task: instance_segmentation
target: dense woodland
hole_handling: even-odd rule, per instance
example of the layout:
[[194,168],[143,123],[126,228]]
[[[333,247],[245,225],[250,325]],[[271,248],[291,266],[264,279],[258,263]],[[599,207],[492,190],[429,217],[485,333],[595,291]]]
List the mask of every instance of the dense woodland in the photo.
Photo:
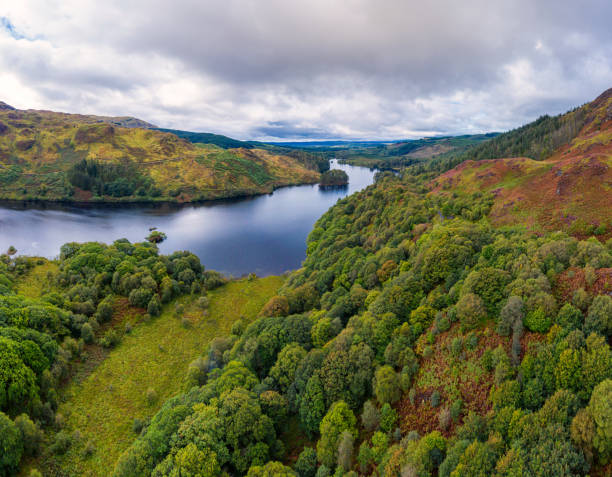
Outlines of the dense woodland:
[[[450,164],[437,162],[422,176],[414,168],[399,174],[379,171],[372,186],[341,200],[318,220],[307,240],[307,256],[301,268],[290,275],[253,322],[235,321],[230,334],[213,339],[189,366],[183,392],[167,400],[150,419],[134,421],[134,440],[112,469],[113,476],[221,476],[225,475],[318,477],[368,475],[414,477],[611,475],[612,460],[612,240],[599,236],[575,238],[563,232],[532,231],[520,226],[494,227],[487,216],[496,199],[491,194],[453,191],[435,195],[426,187],[432,171]],[[112,326],[113,303],[122,298],[150,320],[171,305],[179,318],[183,310],[173,300],[187,294],[206,304],[206,291],[223,284],[224,278],[203,268],[196,256],[184,251],[162,257],[154,244],[119,240],[112,244],[67,244],[62,247],[57,272],[49,275],[50,290],[39,299],[25,298],[15,286],[37,260],[3,254],[0,271],[0,475],[15,475],[21,459],[64,454],[71,446],[79,429],[67,429],[56,413],[59,387],[70,377],[71,363],[89,342],[115,347],[125,331]],[[481,159],[499,154],[549,154],[548,149],[569,140],[582,120],[578,109],[565,118],[545,118],[476,147],[471,157]]]
[[[612,300],[608,290],[596,289],[602,269],[612,266],[612,242],[580,241],[559,233],[537,237],[518,228],[494,229],[484,219],[492,199],[478,195],[445,199],[425,196],[414,178],[380,174],[376,185],[339,202],[318,221],[308,240],[308,255],[303,268],[293,274],[282,290],[262,309],[262,318],[246,327],[235,326],[230,336],[216,338],[200,359],[190,365],[192,388],[167,402],[117,464],[114,475],[289,475],[312,476],[369,474],[413,476],[516,475],[583,475],[608,463],[612,450],[612,356],[608,342],[612,331]],[[561,281],[571,276],[584,276],[584,284],[565,296]],[[440,379],[430,373],[437,354],[450,356]],[[284,432],[289,423],[297,421],[302,437]],[[295,441],[309,443],[296,449]]]

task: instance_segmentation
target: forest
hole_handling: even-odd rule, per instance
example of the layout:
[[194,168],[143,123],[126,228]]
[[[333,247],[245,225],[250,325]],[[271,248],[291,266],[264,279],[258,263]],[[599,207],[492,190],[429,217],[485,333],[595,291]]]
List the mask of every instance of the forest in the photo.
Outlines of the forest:
[[[465,188],[456,180],[440,191],[432,181],[432,170],[405,169],[398,173],[379,171],[372,186],[338,201],[316,223],[308,237],[303,265],[283,278],[255,317],[227,318],[226,331],[200,345],[199,356],[184,365],[184,381],[179,390],[160,403],[148,390],[149,415],[133,415],[132,437],[116,445],[118,457],[107,473],[116,476],[283,476],[316,477],[369,475],[412,477],[513,476],[605,476],[612,470],[612,217],[602,208],[597,228],[527,226],[519,221],[497,224],[490,213],[498,205],[500,189]],[[132,243],[124,239],[109,243],[65,243],[56,261],[18,256],[10,249],[0,259],[0,475],[70,475],[67,460],[100,458],[75,420],[58,411],[69,396],[62,391],[93,344],[118,351],[132,328],[114,323],[118,305],[131,310],[153,327],[163,314],[176,317],[175,326],[192,327],[185,304],[205,319],[213,292],[227,286],[227,279],[203,266],[189,251],[162,255],[154,242]],[[584,172],[609,160],[609,155],[584,162],[584,143],[607,137],[612,89],[583,118],[576,109],[569,118],[544,118],[475,147],[472,158],[481,160],[491,154],[523,155],[539,144],[565,148],[567,160],[580,166],[584,177],[606,177]],[[29,294],[23,285],[35,270],[47,270],[39,295]],[[93,177],[106,172],[85,161],[80,172]],[[502,162],[488,161],[479,172]],[[581,135],[571,138],[582,120]]]
[[[612,354],[608,343],[612,332],[612,241],[578,240],[560,232],[537,236],[520,227],[493,228],[485,219],[493,199],[484,193],[451,198],[423,195],[423,186],[414,176],[380,173],[374,186],[342,200],[319,220],[307,240],[308,258],[261,311],[261,317],[250,324],[236,323],[230,335],[217,337],[189,367],[187,391],[168,400],[150,420],[140,425],[138,437],[117,463],[113,475],[357,475],[584,475],[606,469],[612,453]],[[63,245],[54,290],[35,302],[12,292],[12,282],[33,264],[33,259],[3,255],[0,319],[2,336],[2,405],[3,472],[10,476],[24,454],[65,452],[74,437],[55,422],[56,388],[85,343],[95,338],[112,347],[122,335],[111,327],[102,337],[95,332],[110,317],[109,295],[126,296],[130,304],[153,316],[174,297],[184,294],[204,294],[224,281],[219,275],[204,270],[196,257],[186,252],[160,257],[154,244],[118,241],[108,247],[97,243]],[[41,428],[54,427],[52,443],[43,438]]]

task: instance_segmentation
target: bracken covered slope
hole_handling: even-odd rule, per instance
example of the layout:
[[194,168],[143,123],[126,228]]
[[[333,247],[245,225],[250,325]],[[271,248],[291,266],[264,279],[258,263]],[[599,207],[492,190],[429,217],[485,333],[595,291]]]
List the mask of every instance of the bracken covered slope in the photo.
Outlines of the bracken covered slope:
[[566,230],[578,236],[585,236],[595,231],[600,235],[609,236],[612,222],[612,89],[609,89],[592,102],[567,115],[576,114],[577,110],[584,116],[582,129],[574,138],[559,147],[546,160],[536,160],[525,157],[490,159],[478,161],[468,160],[434,180],[430,183],[433,193],[446,193],[459,190],[467,192],[485,191],[493,193],[495,200],[490,216],[496,224],[510,224],[523,223],[535,231],[541,228]]

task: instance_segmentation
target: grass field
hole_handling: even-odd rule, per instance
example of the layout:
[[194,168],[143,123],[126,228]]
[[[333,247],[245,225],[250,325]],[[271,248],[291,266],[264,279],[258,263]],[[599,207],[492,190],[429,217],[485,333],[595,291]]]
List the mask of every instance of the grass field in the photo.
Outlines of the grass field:
[[[233,281],[209,293],[210,303],[207,316],[196,304],[196,297],[184,297],[166,306],[161,316],[149,322],[136,324],[130,333],[125,335],[122,342],[87,376],[78,375],[63,393],[63,402],[58,411],[65,419],[67,432],[77,436],[72,446],[64,456],[41,458],[28,468],[37,465],[44,475],[109,476],[117,459],[136,437],[132,427],[135,418],[147,418],[153,415],[165,400],[181,390],[189,363],[200,355],[213,337],[228,334],[233,323],[241,317],[247,321],[254,319],[261,308],[282,284],[282,277],[267,277],[258,279]],[[186,327],[181,318],[174,317],[174,308],[177,303],[183,303],[190,325]],[[148,392],[157,396],[151,405],[146,396]],[[92,455],[86,456],[88,447]]]

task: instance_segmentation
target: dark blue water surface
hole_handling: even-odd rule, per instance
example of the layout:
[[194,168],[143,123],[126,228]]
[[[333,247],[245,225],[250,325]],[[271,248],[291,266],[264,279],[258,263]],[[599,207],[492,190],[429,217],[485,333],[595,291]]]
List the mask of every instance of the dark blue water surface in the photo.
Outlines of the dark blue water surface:
[[332,167],[345,170],[349,176],[349,187],[324,190],[317,185],[305,185],[278,189],[273,194],[228,201],[215,201],[205,204],[178,206],[132,206],[124,207],[90,206],[85,207],[67,206],[24,207],[15,205],[0,205],[0,251],[4,252],[12,244],[22,254],[52,258],[58,256],[60,246],[67,242],[99,241],[107,243],[124,237],[132,241],[142,241],[152,226],[168,234],[168,239],[160,245],[161,253],[169,253],[176,250],[188,250],[198,255],[206,268],[237,276],[252,272],[262,276],[281,273],[298,268],[305,257],[305,241],[316,220],[340,198],[362,189],[373,182],[374,170],[337,164],[333,161]]

